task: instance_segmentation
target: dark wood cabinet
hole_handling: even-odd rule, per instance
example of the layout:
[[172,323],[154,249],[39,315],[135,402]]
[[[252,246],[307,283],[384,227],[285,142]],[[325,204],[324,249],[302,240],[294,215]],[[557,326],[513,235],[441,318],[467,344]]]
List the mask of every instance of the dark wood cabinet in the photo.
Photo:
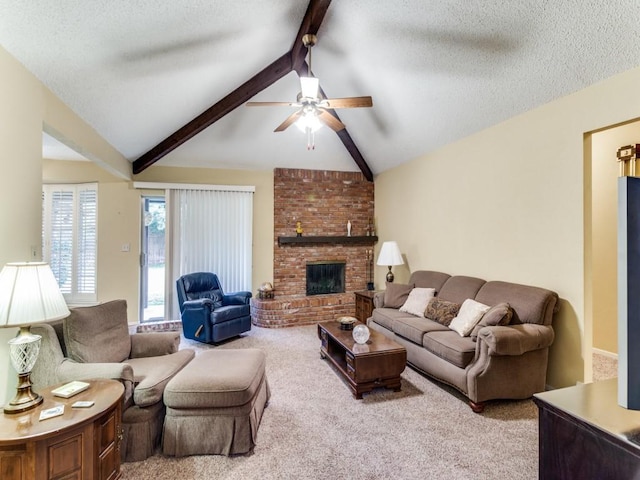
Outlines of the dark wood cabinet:
[[[5,480],[78,479],[115,480],[120,478],[120,455],[122,400],[124,389],[121,383],[113,380],[89,381],[90,386],[87,390],[68,399],[53,396],[50,392],[55,386],[38,392],[44,396],[43,404],[31,410],[18,414],[3,414],[0,418],[0,479]],[[58,405],[64,405],[64,415],[40,421],[39,416],[41,411]],[[79,400],[91,400],[95,402],[90,408],[71,408],[72,404]]]
[[604,479],[623,479],[640,478],[640,411],[629,410],[619,406],[617,402],[617,379],[603,381],[536,394],[533,398],[539,409],[539,476],[540,480],[559,479],[565,480]]
[[373,303],[373,298],[376,292],[374,291],[366,291],[358,291],[354,292],[355,298],[355,316],[360,322],[366,323],[367,318],[371,316],[374,308]]

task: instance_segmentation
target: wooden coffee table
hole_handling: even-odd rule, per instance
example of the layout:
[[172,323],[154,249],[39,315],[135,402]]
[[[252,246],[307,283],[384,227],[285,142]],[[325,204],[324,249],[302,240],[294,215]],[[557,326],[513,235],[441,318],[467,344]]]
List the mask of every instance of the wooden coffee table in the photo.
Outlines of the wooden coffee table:
[[382,334],[370,329],[370,338],[366,344],[357,344],[353,339],[351,330],[342,330],[339,323],[335,321],[318,323],[318,335],[321,340],[320,358],[326,359],[335,367],[336,371],[349,387],[356,399],[362,399],[362,394],[371,391],[375,388],[384,387],[397,391],[401,391],[401,374],[406,366],[407,353],[405,348]]

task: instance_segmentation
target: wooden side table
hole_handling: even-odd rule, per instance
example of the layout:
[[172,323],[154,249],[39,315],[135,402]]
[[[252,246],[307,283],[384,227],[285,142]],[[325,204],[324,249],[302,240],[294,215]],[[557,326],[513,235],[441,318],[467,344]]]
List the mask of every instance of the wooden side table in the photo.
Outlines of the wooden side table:
[[364,290],[366,291],[358,291],[354,292],[355,298],[355,317],[361,322],[366,324],[366,320],[371,316],[374,308],[373,303],[373,297],[378,292],[374,291]]
[[[40,406],[20,414],[1,414],[0,419],[0,478],[4,480],[80,479],[116,480],[120,478],[120,442],[122,438],[121,418],[124,389],[122,384],[114,380],[91,380],[89,389],[67,399],[53,396],[51,390],[61,385],[56,385],[38,391],[45,399]],[[64,404],[64,415],[39,421],[40,411]],[[90,400],[96,403],[90,408],[71,408],[72,404],[79,400]]]

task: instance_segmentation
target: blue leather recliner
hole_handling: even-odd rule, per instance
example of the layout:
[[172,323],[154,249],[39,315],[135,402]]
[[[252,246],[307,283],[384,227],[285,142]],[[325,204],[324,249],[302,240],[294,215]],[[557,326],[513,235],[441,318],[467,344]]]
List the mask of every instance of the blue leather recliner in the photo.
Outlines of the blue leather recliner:
[[205,272],[185,274],[176,281],[178,297],[182,320],[183,332],[186,338],[210,344],[217,343],[238,335],[251,329],[250,304],[251,292],[238,292],[225,295],[216,274]]

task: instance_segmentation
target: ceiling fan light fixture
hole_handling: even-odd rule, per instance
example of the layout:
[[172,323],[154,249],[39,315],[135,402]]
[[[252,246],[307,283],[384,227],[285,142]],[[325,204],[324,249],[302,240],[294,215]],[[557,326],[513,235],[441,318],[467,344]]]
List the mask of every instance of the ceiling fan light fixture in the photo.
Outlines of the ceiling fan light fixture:
[[318,92],[319,86],[319,79],[315,77],[300,77],[302,97],[312,99],[317,99]]
[[314,111],[308,111],[303,113],[300,117],[295,123],[296,127],[303,133],[308,133],[308,130],[315,132],[321,128],[322,124]]

